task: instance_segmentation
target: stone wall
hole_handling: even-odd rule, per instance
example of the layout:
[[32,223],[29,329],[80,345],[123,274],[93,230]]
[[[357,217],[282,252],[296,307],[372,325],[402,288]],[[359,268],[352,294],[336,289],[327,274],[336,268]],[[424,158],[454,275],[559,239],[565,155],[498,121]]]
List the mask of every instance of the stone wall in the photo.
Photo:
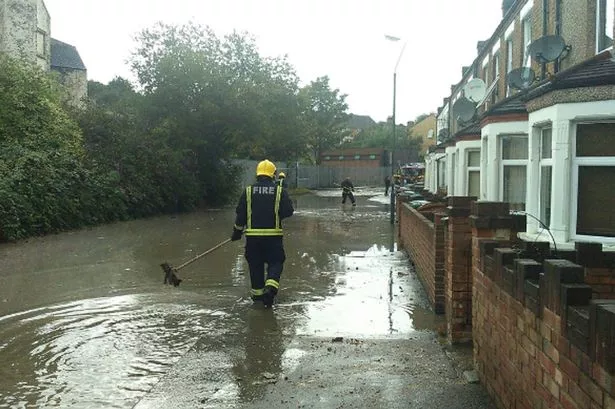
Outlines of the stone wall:
[[514,231],[512,224],[506,225],[507,212],[493,208],[490,212],[474,209],[470,220],[473,227],[473,272],[474,276],[472,314],[475,365],[482,382],[501,408],[594,408],[615,409],[615,301],[598,297],[612,296],[615,289],[615,273],[612,268],[612,255],[603,252],[599,244],[577,243],[575,251],[553,252],[547,243],[519,242],[506,237],[506,231]]
[[442,220],[443,213],[435,213],[433,222],[406,203],[397,200],[397,212],[399,224],[398,241],[399,247],[404,249],[410,256],[414,264],[418,276],[426,290],[429,299],[437,314],[443,314],[445,301],[444,262],[444,224]]
[[[50,29],[49,16],[42,0],[0,0],[0,52],[6,53],[12,57],[39,64],[44,69],[49,69],[50,51],[49,41]],[[37,53],[37,39],[40,33],[43,39],[43,54]]]

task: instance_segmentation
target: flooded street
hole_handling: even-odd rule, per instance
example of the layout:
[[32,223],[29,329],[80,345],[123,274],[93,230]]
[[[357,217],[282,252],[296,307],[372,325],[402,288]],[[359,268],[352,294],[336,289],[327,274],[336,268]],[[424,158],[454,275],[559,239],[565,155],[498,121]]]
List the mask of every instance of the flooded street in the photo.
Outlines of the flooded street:
[[[166,261],[175,267],[229,238],[234,220],[234,208],[122,223],[0,246],[0,408],[79,408],[386,407],[407,407],[434,399],[430,393],[416,393],[417,384],[434,382],[424,377],[433,372],[455,386],[449,391],[458,397],[455,387],[479,386],[462,384],[435,339],[434,330],[441,324],[429,309],[421,287],[404,253],[396,251],[387,198],[378,190],[359,190],[356,208],[341,205],[338,191],[295,196],[295,215],[284,222],[286,259],[277,303],[271,311],[253,306],[249,296],[249,276],[243,253],[244,240],[227,244],[178,272],[183,281],[178,288],[163,284],[164,275],[159,263]],[[361,385],[373,393],[389,397],[372,405],[362,401]],[[387,377],[376,371],[377,365],[387,365]],[[429,354],[440,354],[434,359],[424,359]],[[466,404],[458,407],[488,407]],[[417,377],[413,386],[409,376]]]

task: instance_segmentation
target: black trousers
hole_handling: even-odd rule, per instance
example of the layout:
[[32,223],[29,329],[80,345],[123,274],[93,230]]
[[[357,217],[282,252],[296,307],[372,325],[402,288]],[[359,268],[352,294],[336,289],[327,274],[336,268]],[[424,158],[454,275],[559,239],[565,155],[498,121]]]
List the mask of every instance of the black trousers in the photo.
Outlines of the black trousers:
[[351,203],[355,203],[355,198],[352,192],[351,191],[345,192],[347,191],[343,191],[342,196],[342,204],[344,204],[345,203],[347,198],[349,198],[351,202]]
[[272,236],[268,237],[254,236],[246,236],[245,257],[248,263],[250,272],[251,286],[253,295],[258,294],[264,289],[265,285],[269,285],[275,289],[274,293],[277,293],[280,279],[286,257],[284,249],[282,236]]

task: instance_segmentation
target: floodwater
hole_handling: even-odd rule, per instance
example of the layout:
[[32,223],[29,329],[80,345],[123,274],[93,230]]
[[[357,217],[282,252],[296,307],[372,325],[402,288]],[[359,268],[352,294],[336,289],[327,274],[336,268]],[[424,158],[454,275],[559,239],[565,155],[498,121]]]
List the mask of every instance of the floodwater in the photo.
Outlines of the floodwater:
[[[175,267],[230,237],[234,218],[234,208],[126,222],[0,246],[0,408],[60,407],[65,408],[141,408],[158,383],[178,366],[215,366],[217,379],[208,380],[214,400],[228,404],[249,402],[258,395],[258,379],[274,377],[298,364],[305,351],[291,348],[291,341],[296,337],[405,338],[432,330],[436,323],[404,253],[396,250],[394,227],[389,223],[389,200],[379,188],[357,190],[357,207],[342,206],[338,190],[294,197],[296,214],[284,222],[287,259],[277,303],[271,311],[254,307],[249,297],[249,277],[243,254],[243,241],[231,242],[180,270],[178,274],[184,281],[177,287],[162,284],[164,275],[159,263],[166,261]],[[207,346],[206,362],[190,359],[192,353]]]

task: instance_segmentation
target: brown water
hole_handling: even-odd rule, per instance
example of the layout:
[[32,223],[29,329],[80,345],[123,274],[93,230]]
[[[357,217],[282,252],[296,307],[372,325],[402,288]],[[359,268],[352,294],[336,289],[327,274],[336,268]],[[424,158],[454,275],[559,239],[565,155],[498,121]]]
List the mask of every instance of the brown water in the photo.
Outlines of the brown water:
[[[145,398],[162,378],[179,369],[198,371],[199,366],[215,365],[218,378],[201,381],[211,392],[207,398],[221,406],[253,400],[260,389],[256,377],[275,375],[296,364],[305,352],[291,347],[293,338],[304,336],[377,338],[417,336],[435,326],[435,318],[427,308],[422,292],[404,254],[395,250],[393,227],[389,222],[388,198],[376,190],[358,191],[358,207],[341,206],[339,192],[309,194],[295,198],[296,214],[285,222],[285,243],[287,258],[277,305],[267,312],[253,307],[249,297],[249,278],[243,254],[243,241],[229,243],[178,272],[183,281],[178,288],[162,284],[164,276],[159,264],[165,260],[176,266],[228,238],[235,218],[233,208],[121,223],[0,246],[0,408],[52,407],[73,408],[147,407]],[[189,358],[199,349],[199,361]]]

